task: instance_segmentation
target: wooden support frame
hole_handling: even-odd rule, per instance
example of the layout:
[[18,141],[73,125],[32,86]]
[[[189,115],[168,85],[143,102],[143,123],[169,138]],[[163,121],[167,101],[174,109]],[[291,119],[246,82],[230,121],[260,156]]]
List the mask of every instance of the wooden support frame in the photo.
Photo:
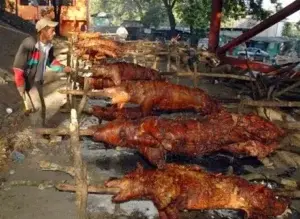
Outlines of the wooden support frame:
[[81,115],[83,110],[86,105],[88,99],[87,92],[88,92],[90,88],[89,83],[89,81],[87,77],[84,77],[84,89],[83,87],[84,94],[78,107],[78,117],[79,119]]
[[73,155],[74,167],[75,176],[76,192],[76,199],[77,211],[78,219],[87,219],[87,196],[88,192],[87,177],[87,172],[86,165],[82,158],[81,153],[81,146],[79,136],[79,126],[77,118],[77,113],[75,109],[72,109],[71,112],[70,134],[71,135],[70,146]]

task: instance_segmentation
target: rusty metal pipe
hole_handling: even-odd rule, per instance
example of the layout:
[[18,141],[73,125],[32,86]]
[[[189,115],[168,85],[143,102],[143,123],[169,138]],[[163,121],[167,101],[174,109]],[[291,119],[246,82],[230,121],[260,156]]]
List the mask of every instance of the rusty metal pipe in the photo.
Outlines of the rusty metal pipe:
[[219,38],[221,22],[222,12],[223,0],[212,0],[212,11],[210,25],[209,39],[209,43],[208,48],[210,52],[214,52],[215,53],[218,47],[219,43]]
[[280,21],[284,19],[290,15],[294,13],[300,9],[300,1],[298,0],[297,0],[292,3],[286,7],[275,14],[271,16],[252,28],[238,37],[234,39],[233,40],[222,47],[218,49],[218,54],[223,54],[234,47],[248,40],[263,31]]

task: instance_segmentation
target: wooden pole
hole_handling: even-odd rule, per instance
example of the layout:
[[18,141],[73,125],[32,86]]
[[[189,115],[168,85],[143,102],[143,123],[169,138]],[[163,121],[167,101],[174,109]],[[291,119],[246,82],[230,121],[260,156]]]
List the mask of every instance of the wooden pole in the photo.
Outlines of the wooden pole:
[[[37,134],[44,135],[62,136],[70,135],[70,130],[66,128],[38,128],[35,130]],[[79,136],[92,136],[94,134],[95,130],[91,128],[87,129],[83,129],[79,130]]]
[[269,107],[300,107],[300,102],[298,101],[263,101],[265,100],[260,101],[248,100],[244,100],[240,102],[242,103],[240,104],[245,105],[252,106]]
[[84,90],[83,88],[84,94],[82,98],[78,107],[78,117],[79,119],[85,106],[87,102],[88,98],[87,93],[90,87],[89,85],[89,81],[87,77],[84,77]]
[[109,97],[109,94],[108,94],[102,90],[94,91],[85,92],[82,90],[71,90],[65,89],[61,89],[58,91],[62,94],[69,94],[77,96],[81,96],[85,95],[95,97]]
[[[204,77],[208,77],[225,78],[230,78],[239,80],[250,81],[256,81],[255,79],[248,76],[244,76],[232,74],[213,73],[200,73],[198,72],[196,77],[199,78]],[[179,73],[173,72],[161,72],[160,74],[164,76],[172,76],[176,75],[179,77],[192,77],[194,76],[193,73],[189,72],[177,72]]]
[[197,86],[197,81],[198,83],[197,77],[200,77],[198,76],[197,75],[197,64],[195,61],[193,64],[193,84],[195,89]]
[[81,146],[79,138],[79,127],[77,117],[77,113],[75,109],[72,109],[71,112],[70,134],[71,136],[70,145],[73,156],[74,162],[75,175],[76,193],[76,199],[77,211],[78,219],[87,219],[87,197],[88,191],[87,178],[87,174],[86,165],[82,159],[81,152]]
[[167,72],[169,72],[171,68],[171,56],[170,52],[171,54],[170,45],[168,45],[167,48],[167,53],[168,51],[167,56]]
[[[106,194],[116,194],[120,191],[119,190],[118,188],[108,188],[98,185],[89,185],[88,188],[88,193]],[[58,191],[74,192],[76,191],[76,187],[75,185],[67,184],[62,184],[64,183],[55,185],[56,189],[60,190]]]
[[[118,194],[120,190],[117,188],[108,188],[98,185],[89,185],[88,188],[88,193],[105,194],[109,194],[113,195]],[[289,191],[283,190],[277,191],[275,190],[276,195],[293,198],[294,199],[296,199],[300,197],[300,191],[297,190],[293,191]],[[74,192],[76,189],[74,185],[68,184],[62,184],[64,183],[55,185],[56,189],[60,191],[70,192]]]

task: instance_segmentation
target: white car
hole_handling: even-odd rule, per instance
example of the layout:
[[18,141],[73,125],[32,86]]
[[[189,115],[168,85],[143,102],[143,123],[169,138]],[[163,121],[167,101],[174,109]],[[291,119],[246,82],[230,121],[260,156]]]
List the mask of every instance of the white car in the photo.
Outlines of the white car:
[[242,59],[244,59],[248,58],[250,60],[265,62],[269,60],[270,59],[270,55],[265,51],[261,49],[253,47],[248,47],[247,49],[246,47],[246,51],[242,51],[238,52],[238,57]]

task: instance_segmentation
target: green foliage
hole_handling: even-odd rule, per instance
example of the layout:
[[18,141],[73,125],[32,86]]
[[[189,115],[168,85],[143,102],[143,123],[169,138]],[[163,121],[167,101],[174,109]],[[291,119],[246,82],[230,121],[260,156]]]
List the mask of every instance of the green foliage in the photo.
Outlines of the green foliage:
[[286,22],[284,25],[282,32],[282,35],[288,37],[298,37],[300,36],[300,32],[299,23],[298,25],[299,21],[298,23],[295,24],[290,22]]
[[208,27],[209,23],[209,19],[211,8],[211,0],[182,0],[177,3],[175,10],[178,16],[182,21],[182,23],[186,24],[187,25],[199,28],[204,28]]
[[[205,28],[209,27],[211,12],[211,8],[212,0],[178,0],[176,7],[176,12],[179,16],[182,22],[185,24],[199,28]],[[222,21],[224,22],[228,21],[232,19],[239,19],[244,17],[247,15],[252,15],[256,18],[260,20],[264,19],[272,13],[269,11],[265,11],[262,7],[262,0],[224,0],[223,7],[223,11]]]
[[90,11],[92,15],[99,12],[105,12],[113,16],[113,23],[116,25],[120,24],[124,20],[139,20],[143,22],[147,27],[152,25],[157,26],[165,17],[165,12],[161,0],[90,0]]
[[152,26],[157,27],[165,20],[166,20],[166,16],[167,16],[165,11],[161,4],[156,4],[151,6],[150,6],[148,10],[143,15],[141,19],[142,23],[147,27],[148,27]]
[[[119,24],[124,20],[139,20],[143,22],[145,26],[154,26],[156,27],[169,18],[170,19],[176,18],[176,21],[194,28],[208,28],[210,21],[212,0],[90,0],[90,12],[92,13],[105,12],[112,15],[114,24]],[[222,21],[224,22],[245,17],[247,15],[251,15],[260,20],[264,19],[272,13],[261,8],[263,0],[224,0]],[[279,9],[282,6],[275,0],[271,0]],[[171,10],[173,17],[166,13]]]

